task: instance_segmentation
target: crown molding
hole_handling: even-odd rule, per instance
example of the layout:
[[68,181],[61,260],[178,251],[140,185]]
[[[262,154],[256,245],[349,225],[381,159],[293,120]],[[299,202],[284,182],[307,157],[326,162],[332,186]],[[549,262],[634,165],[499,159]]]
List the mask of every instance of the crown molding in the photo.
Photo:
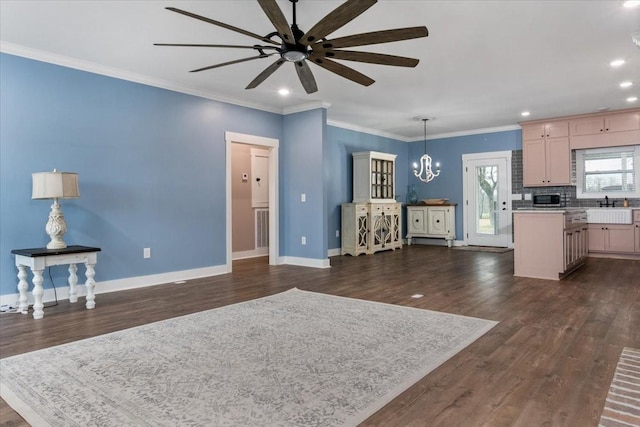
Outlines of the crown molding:
[[225,97],[206,91],[200,91],[178,85],[159,79],[152,78],[147,76],[118,69],[66,56],[43,51],[3,41],[0,41],[0,52],[61,66],[105,76],[142,84],[181,93],[235,105],[259,110],[279,114],[283,114],[282,110],[278,108],[272,108],[262,105]]
[[360,132],[392,139],[397,140],[404,142],[411,142],[412,140],[408,138],[403,136],[385,132],[360,126],[348,123],[331,120],[327,120],[327,125],[354,131]]
[[[151,77],[66,56],[34,49],[8,42],[0,41],[0,52],[61,66],[150,86],[172,91],[239,106],[282,115],[287,115],[319,108],[328,109],[331,104],[321,101],[316,101],[291,107],[279,108],[274,108],[263,105],[225,97],[210,92],[196,90]],[[425,138],[410,138],[357,125],[333,120],[327,120],[327,125],[383,137],[405,142],[412,142],[423,141]],[[456,137],[522,129],[518,124],[506,126],[469,130],[464,131],[429,135],[427,140]]]
[[[517,125],[507,125],[505,126],[495,127],[475,129],[467,130],[456,132],[444,133],[438,134],[428,135],[427,140],[431,140],[448,138],[464,136],[476,135],[508,131],[517,130],[521,130],[521,126]],[[415,142],[424,141],[424,137],[407,140],[410,142]]]
[[290,107],[284,107],[281,112],[281,114],[286,115],[322,108],[327,109],[329,108],[331,104],[326,102],[320,101],[311,102]]

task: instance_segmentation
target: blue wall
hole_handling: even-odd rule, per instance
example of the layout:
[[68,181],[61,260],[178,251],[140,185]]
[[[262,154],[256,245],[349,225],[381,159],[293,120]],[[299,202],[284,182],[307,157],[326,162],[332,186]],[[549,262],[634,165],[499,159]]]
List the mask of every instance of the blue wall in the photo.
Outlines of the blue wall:
[[424,153],[425,149],[424,141],[411,143],[409,149],[409,161],[404,165],[399,165],[398,169],[407,168],[409,184],[415,184],[419,199],[436,198],[447,198],[453,203],[457,203],[456,214],[456,239],[463,240],[463,185],[462,154],[517,150],[521,149],[521,130],[507,131],[428,140],[427,145],[428,154],[432,157],[434,166],[437,161],[441,166],[441,174],[427,185],[423,183],[413,175],[412,168],[413,162],[417,162]]
[[[283,173],[281,177],[281,197],[284,201],[284,214],[282,218],[285,224],[286,234],[281,240],[285,253],[293,256],[316,259],[327,259],[326,222],[326,210],[324,194],[323,170],[324,160],[324,144],[326,121],[326,110],[322,108],[314,110],[291,114],[284,117],[284,141],[281,158]],[[306,236],[306,245],[301,244],[301,236]],[[307,201],[301,202],[301,196],[304,192]]]
[[[462,205],[462,154],[480,152],[520,149],[520,131],[515,131],[433,140],[429,142],[429,153],[442,164],[443,172],[432,184],[422,184],[412,175],[410,164],[423,154],[423,142],[410,143],[327,125],[324,108],[285,116],[219,102],[0,53],[0,279],[0,295],[16,293],[17,278],[11,249],[43,246],[49,241],[44,229],[51,202],[31,199],[31,172],[57,170],[79,172],[81,198],[61,201],[69,229],[65,237],[66,243],[101,246],[96,281],[102,281],[221,265],[225,265],[225,131],[257,135],[280,140],[280,255],[325,260],[327,250],[341,247],[335,231],[340,229],[340,204],[352,201],[352,152],[372,150],[397,154],[396,199],[404,203],[408,184],[415,183],[421,198],[447,197]],[[55,283],[66,286],[66,266],[53,267]],[[459,237],[462,232],[462,210],[457,211],[456,227]],[[151,247],[152,259],[142,259],[142,248]],[[300,245],[301,235],[307,236],[307,246]],[[301,192],[307,195],[307,203],[300,202]]]
[[[225,131],[253,134],[282,140],[282,116],[227,104],[9,55],[1,54],[0,59],[0,172],[0,294],[15,294],[17,280],[11,248],[43,247],[49,240],[44,230],[51,202],[31,199],[31,172],[57,170],[79,172],[81,198],[61,201],[69,230],[65,236],[66,243],[100,246],[103,251],[99,256],[96,280],[101,281],[225,264]],[[54,267],[54,280],[61,285],[66,285],[66,267]],[[151,247],[152,259],[142,259],[143,247]]]
[[326,186],[328,217],[327,237],[329,249],[339,248],[341,244],[341,238],[335,235],[336,230],[341,230],[341,204],[351,202],[353,197],[352,178],[352,153],[360,151],[376,151],[397,154],[396,163],[396,200],[404,202],[406,197],[408,176],[405,172],[408,162],[409,144],[404,142],[384,137],[331,126],[327,126],[325,161],[328,167],[326,174]]

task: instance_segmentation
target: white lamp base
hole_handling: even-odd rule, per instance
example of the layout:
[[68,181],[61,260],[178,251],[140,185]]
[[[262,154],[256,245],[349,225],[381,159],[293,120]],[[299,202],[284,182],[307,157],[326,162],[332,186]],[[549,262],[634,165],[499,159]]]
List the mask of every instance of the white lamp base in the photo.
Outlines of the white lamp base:
[[63,237],[67,230],[67,226],[61,208],[61,206],[56,198],[51,206],[51,210],[49,216],[45,229],[51,240],[47,245],[47,249],[62,249],[67,247],[66,243],[63,241]]

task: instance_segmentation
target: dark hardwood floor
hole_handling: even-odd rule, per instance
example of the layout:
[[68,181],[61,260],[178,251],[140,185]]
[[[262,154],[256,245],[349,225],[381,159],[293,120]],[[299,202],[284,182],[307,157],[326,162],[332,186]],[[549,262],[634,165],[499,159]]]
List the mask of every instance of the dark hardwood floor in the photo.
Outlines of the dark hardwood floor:
[[[85,310],[83,301],[73,305],[64,300],[57,306],[45,309],[45,319],[34,321],[30,315],[0,314],[0,357],[6,357],[172,317],[269,295],[294,287],[307,290],[497,320],[499,324],[485,335],[411,387],[365,422],[369,426],[596,426],[621,349],[626,346],[640,349],[640,261],[590,258],[585,266],[561,282],[513,277],[513,253],[481,253],[437,247],[412,245],[397,251],[357,257],[341,256],[331,258],[332,269],[317,269],[289,266],[267,266],[265,258],[235,262],[232,274],[146,288],[98,295],[96,310]],[[0,401],[0,419],[3,426],[27,425],[5,402]],[[414,293],[425,294],[422,299],[411,299]]]

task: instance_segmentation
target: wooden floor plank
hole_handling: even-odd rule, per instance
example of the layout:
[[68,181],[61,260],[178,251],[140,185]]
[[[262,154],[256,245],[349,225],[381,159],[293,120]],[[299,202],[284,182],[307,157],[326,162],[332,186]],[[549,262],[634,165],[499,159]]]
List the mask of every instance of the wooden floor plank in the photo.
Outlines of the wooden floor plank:
[[[497,320],[499,324],[481,338],[411,387],[362,424],[368,426],[488,426],[539,425],[596,426],[620,352],[624,346],[640,349],[640,261],[590,258],[585,266],[561,282],[513,277],[513,253],[487,253],[455,250],[443,247],[413,245],[399,250],[358,257],[345,256],[331,257],[331,269],[315,269],[292,266],[268,266],[265,258],[237,261],[231,274],[139,289],[97,295],[95,310],[85,310],[82,301],[74,305],[62,300],[57,306],[46,308],[44,320],[34,321],[30,315],[0,314],[0,357],[6,357],[156,321],[261,297],[296,287],[307,290]],[[0,401],[0,425],[7,427],[27,425],[4,401]],[[410,298],[415,293],[424,294],[422,299]]]

